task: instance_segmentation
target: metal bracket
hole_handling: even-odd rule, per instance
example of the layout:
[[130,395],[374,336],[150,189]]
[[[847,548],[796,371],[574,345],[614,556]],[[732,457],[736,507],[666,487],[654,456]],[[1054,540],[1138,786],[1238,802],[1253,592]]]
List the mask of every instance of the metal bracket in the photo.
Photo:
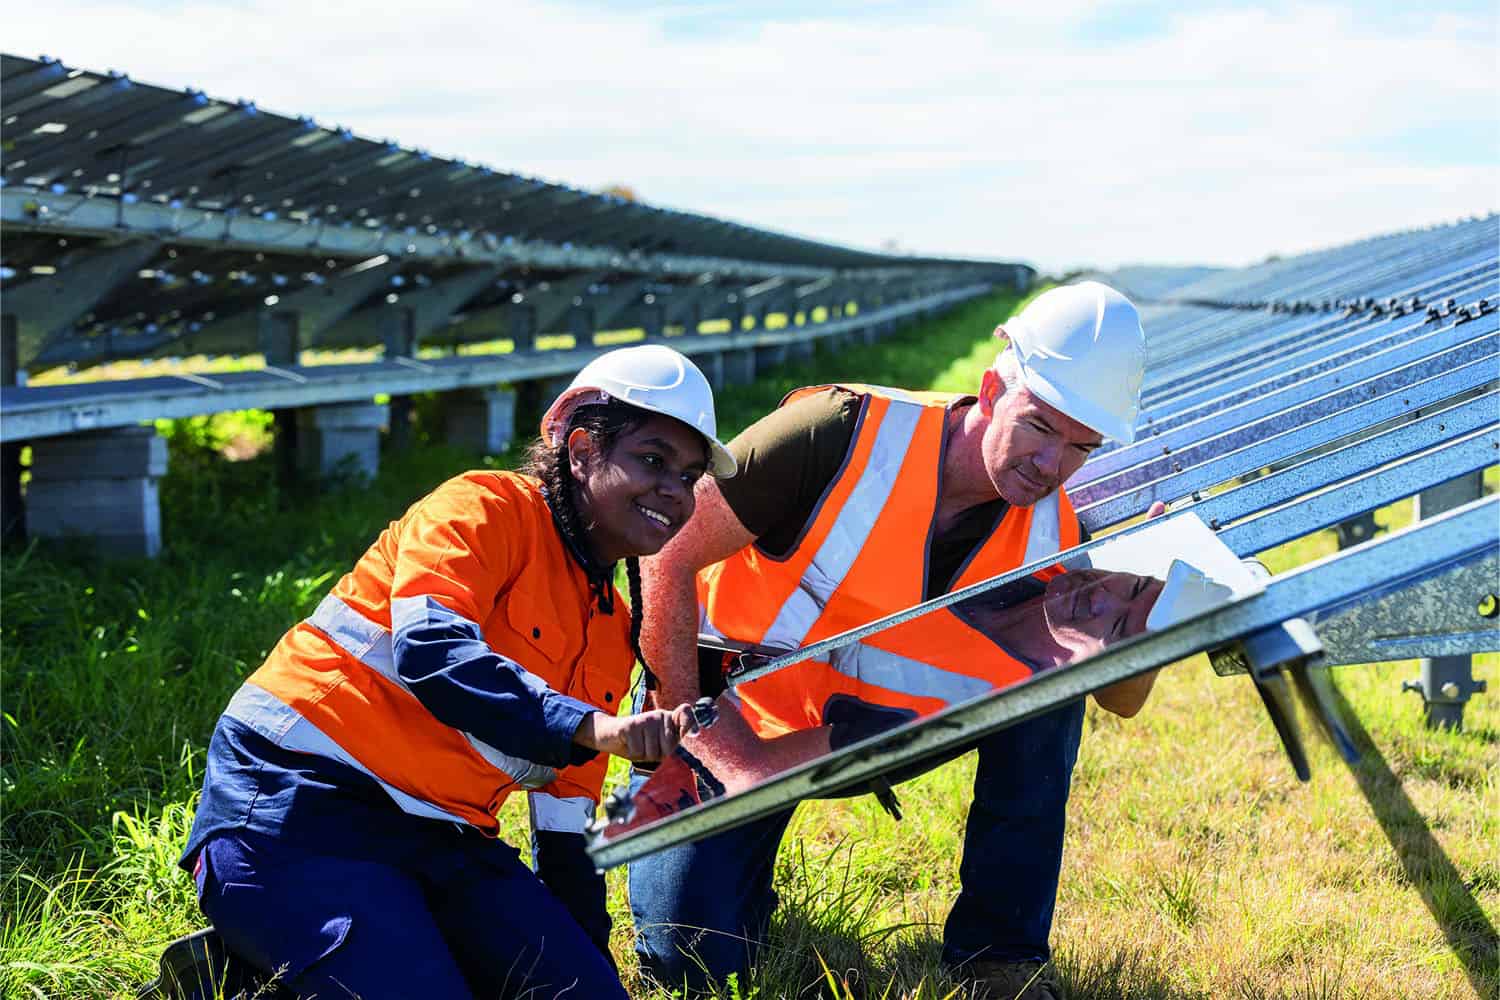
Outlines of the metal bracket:
[[1296,717],[1293,692],[1302,700],[1305,710],[1318,724],[1319,731],[1348,762],[1357,762],[1360,754],[1338,714],[1321,661],[1324,648],[1308,622],[1300,617],[1241,638],[1229,647],[1211,652],[1210,659],[1217,673],[1245,672],[1250,675],[1300,781],[1309,781],[1312,772]]

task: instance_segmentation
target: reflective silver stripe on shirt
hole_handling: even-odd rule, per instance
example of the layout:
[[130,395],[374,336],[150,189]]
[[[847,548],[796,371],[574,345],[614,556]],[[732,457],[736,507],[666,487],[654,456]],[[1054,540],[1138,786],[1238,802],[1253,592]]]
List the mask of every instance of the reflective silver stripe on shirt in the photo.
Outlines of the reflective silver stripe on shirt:
[[888,397],[896,401],[916,405],[923,405],[916,395],[904,389],[892,387],[872,385],[868,387],[878,394]]
[[1027,565],[1037,560],[1056,555],[1060,550],[1060,536],[1061,532],[1060,513],[1061,508],[1058,494],[1055,490],[1033,505],[1025,554],[1022,565]]
[[789,648],[800,647],[831,596],[850,570],[886,504],[925,408],[919,404],[892,401],[880,423],[868,461],[852,491],[836,515],[831,530],[818,549],[798,585],[780,609],[761,642],[767,645]]
[[593,800],[585,796],[569,797],[559,797],[546,793],[533,791],[528,794],[531,826],[535,830],[583,834],[595,816],[595,804]]
[[[400,677],[395,667],[392,637],[389,631],[360,614],[331,592],[321,602],[307,621],[361,663],[410,693],[410,688]],[[464,738],[488,763],[510,775],[520,787],[528,789],[543,787],[556,779],[557,771],[553,768],[505,753],[464,731]],[[407,618],[421,611],[412,604],[424,605],[431,598],[418,597],[393,600],[393,616],[398,618],[396,604],[409,605],[400,609]]]
[[463,819],[409,794],[383,780],[331,738],[269,691],[247,681],[233,697],[223,714],[242,723],[279,746],[298,752],[311,754],[343,763],[367,775],[384,789],[401,809],[410,814],[468,825]]
[[865,643],[857,643],[832,650],[829,663],[842,675],[891,691],[914,697],[937,698],[950,705],[993,691],[996,685],[984,679],[948,671],[925,662],[896,654]]

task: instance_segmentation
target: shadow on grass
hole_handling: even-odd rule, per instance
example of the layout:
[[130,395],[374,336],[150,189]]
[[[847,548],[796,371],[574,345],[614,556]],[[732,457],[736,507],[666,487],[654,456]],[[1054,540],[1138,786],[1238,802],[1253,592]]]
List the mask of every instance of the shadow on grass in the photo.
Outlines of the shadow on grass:
[[1495,996],[1500,984],[1500,938],[1461,874],[1445,852],[1343,694],[1333,686],[1338,710],[1363,758],[1350,769],[1390,843],[1405,874],[1433,916],[1478,996]]
[[[997,1000],[971,980],[953,977],[941,964],[942,943],[939,931],[930,924],[903,924],[861,933],[849,925],[830,927],[824,913],[807,913],[794,906],[782,910],[752,978],[749,997],[827,997],[835,999],[899,997],[920,1000]],[[1154,954],[1128,948],[1103,949],[1086,944],[1058,957],[1058,976],[1071,1000],[1206,1000],[1207,994],[1173,984]],[[828,988],[824,965],[837,983],[837,989]]]

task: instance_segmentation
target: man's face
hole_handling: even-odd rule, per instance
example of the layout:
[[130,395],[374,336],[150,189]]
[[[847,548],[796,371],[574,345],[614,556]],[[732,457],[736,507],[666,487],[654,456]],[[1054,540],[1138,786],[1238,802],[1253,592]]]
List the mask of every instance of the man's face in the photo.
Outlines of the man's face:
[[1001,497],[1014,506],[1029,507],[1057,489],[1080,468],[1091,452],[1102,444],[1101,435],[1048,404],[1021,386],[1007,393],[995,371],[987,369],[981,387],[979,406],[990,418],[983,436],[982,452],[987,474]]
[[1147,619],[1164,585],[1155,578],[1128,573],[1097,570],[1079,570],[1061,574],[1048,581],[1043,601],[1043,612],[1054,641],[1081,658],[1096,653],[1109,644],[1145,632]]

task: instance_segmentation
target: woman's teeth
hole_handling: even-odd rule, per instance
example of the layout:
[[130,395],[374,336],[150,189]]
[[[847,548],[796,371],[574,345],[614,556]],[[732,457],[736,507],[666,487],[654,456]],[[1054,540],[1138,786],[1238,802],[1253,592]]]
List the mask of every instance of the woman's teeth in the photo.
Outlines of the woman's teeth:
[[637,508],[645,515],[663,526],[670,527],[670,520],[665,515],[645,507],[636,503]]

